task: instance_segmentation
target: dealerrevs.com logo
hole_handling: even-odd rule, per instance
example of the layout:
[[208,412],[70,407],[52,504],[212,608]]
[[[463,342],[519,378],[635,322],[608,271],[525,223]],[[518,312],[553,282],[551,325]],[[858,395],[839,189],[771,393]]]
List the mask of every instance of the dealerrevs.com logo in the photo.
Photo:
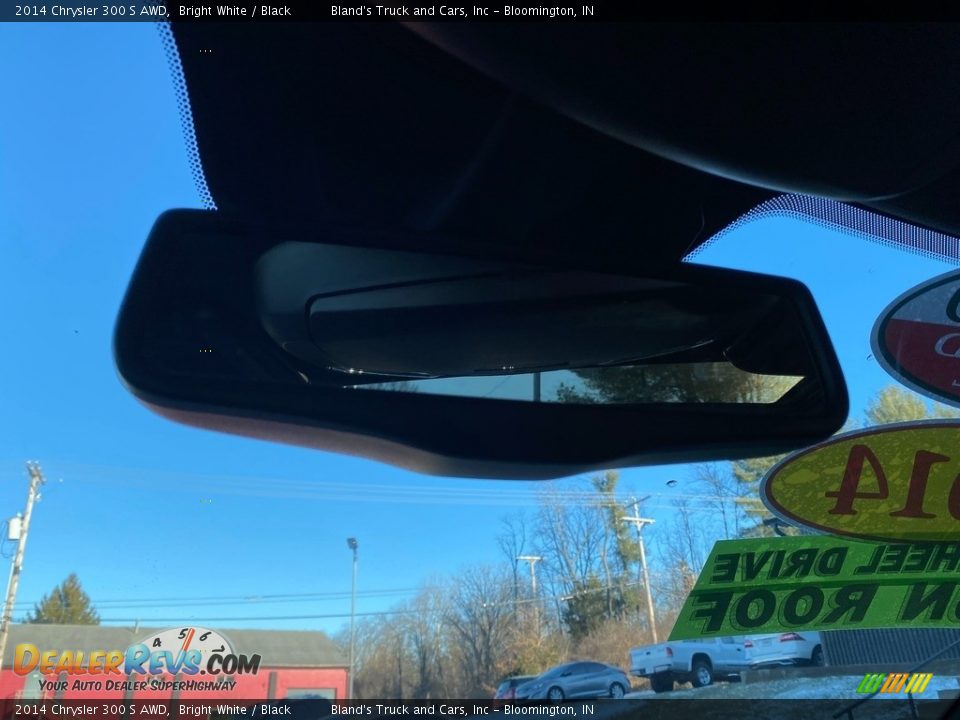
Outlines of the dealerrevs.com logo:
[[[259,654],[249,655],[237,654],[228,640],[218,632],[200,627],[182,627],[165,630],[122,650],[41,649],[31,642],[16,645],[13,669],[19,676],[35,672],[50,674],[124,676],[130,678],[164,675],[211,676],[258,673],[261,658]],[[93,684],[88,689],[99,689]]]

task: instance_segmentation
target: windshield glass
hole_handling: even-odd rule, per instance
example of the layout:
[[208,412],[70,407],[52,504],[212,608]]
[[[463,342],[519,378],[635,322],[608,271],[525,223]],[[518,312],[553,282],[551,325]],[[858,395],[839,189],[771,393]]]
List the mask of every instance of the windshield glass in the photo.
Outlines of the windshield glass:
[[[428,477],[368,460],[195,429],[166,420],[141,406],[117,380],[110,343],[118,308],[153,220],[168,207],[206,207],[178,107],[176,74],[171,72],[161,35],[151,23],[58,24],[0,24],[0,58],[7,111],[0,114],[0,292],[4,307],[5,352],[0,355],[0,509],[5,559],[24,553],[0,677],[3,698],[170,698],[172,684],[146,687],[79,685],[70,668],[108,667],[131,647],[168,652],[156,676],[170,682],[192,679],[190,657],[222,656],[208,686],[176,689],[177,697],[346,698],[378,699],[485,698],[555,667],[540,679],[558,677],[572,660],[604,662],[627,673],[629,688],[608,677],[592,697],[696,697],[711,702],[749,698],[858,700],[865,665],[884,673],[913,666],[959,638],[956,630],[746,632],[716,646],[761,660],[724,671],[717,655],[704,676],[693,662],[663,687],[637,658],[673,657],[667,639],[717,540],[774,537],[778,524],[759,500],[758,487],[773,458],[605,471],[553,481],[523,482]],[[808,286],[824,318],[850,390],[849,429],[960,414],[895,382],[874,358],[869,334],[879,314],[896,296],[957,264],[797,215],[761,214],[700,247],[687,261],[794,278]],[[515,375],[509,384],[482,378],[469,393],[526,399],[530,378]],[[541,388],[554,400],[589,385],[570,386],[571,376],[546,374]],[[936,671],[925,687],[926,696],[959,688],[955,673]],[[758,402],[772,402],[790,389],[795,378],[782,378]],[[443,380],[422,380],[423,392],[449,392]],[[87,653],[80,658],[41,659],[50,650]],[[29,506],[29,547],[20,541]],[[752,670],[751,682],[725,682]],[[960,659],[956,648],[940,659]],[[802,531],[781,523],[787,535]]]

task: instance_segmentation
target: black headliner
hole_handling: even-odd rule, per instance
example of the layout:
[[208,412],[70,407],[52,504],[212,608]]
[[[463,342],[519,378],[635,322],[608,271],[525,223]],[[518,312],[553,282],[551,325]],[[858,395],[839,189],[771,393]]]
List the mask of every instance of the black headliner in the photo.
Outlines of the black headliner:
[[[495,83],[396,24],[293,24],[256,26],[237,23],[218,25],[184,23],[175,29],[189,88],[204,171],[219,210],[279,218],[297,214],[339,225],[413,231],[441,237],[449,245],[463,240],[498,246],[498,254],[523,257],[545,253],[579,260],[585,248],[597,265],[624,263],[624,239],[642,264],[672,260],[775,193],[711,176],[631,147],[562,116]],[[214,53],[198,52],[210,45]]]
[[417,231],[453,248],[460,242],[480,243],[508,256],[529,257],[542,253],[599,267],[645,266],[676,260],[753,206],[783,191],[804,192],[845,200],[951,234],[960,230],[957,129],[960,125],[960,27],[953,25],[626,25],[440,24],[411,28],[392,23],[183,23],[174,23],[206,179],[220,210],[263,218],[305,217],[350,226]]

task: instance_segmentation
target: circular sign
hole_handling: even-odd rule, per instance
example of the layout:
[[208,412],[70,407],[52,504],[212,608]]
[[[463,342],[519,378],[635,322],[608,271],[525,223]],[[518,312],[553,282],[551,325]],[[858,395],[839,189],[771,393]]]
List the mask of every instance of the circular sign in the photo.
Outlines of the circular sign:
[[142,641],[150,651],[169,651],[175,653],[180,652],[199,651],[203,667],[211,654],[232,655],[234,651],[230,642],[220,632],[197,626],[183,626],[183,627],[164,630],[147,638]]
[[913,288],[900,296],[884,309],[874,326],[871,338],[874,355],[885,370],[900,382],[922,394],[947,404],[960,407],[960,272],[952,271]]
[[947,420],[892,424],[843,434],[789,456],[773,467],[761,481],[760,496],[768,510],[785,521],[828,533],[872,540],[923,541],[960,541],[960,421]]

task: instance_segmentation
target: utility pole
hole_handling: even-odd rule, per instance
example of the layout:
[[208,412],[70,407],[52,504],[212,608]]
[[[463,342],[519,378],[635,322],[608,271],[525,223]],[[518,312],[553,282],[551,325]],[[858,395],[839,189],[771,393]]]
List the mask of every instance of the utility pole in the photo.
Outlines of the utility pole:
[[542,556],[523,555],[525,556],[518,556],[517,560],[525,561],[529,563],[531,580],[531,595],[534,606],[535,624],[538,639],[540,636],[540,623],[539,604],[537,596],[537,588],[535,567],[537,562],[542,561]]
[[348,548],[352,551],[353,556],[352,561],[351,607],[350,624],[349,678],[348,699],[354,701],[355,650],[355,628],[356,606],[356,592],[358,549],[358,542],[356,538],[351,537],[347,539]]
[[541,556],[518,556],[517,560],[525,561],[530,564],[531,584],[531,593],[533,597],[536,597],[537,590],[535,566],[536,563],[543,560]]
[[642,531],[643,527],[648,524],[653,524],[656,520],[640,517],[640,504],[650,498],[647,496],[640,499],[633,498],[632,504],[634,515],[622,518],[623,521],[633,524],[636,530],[640,557],[640,567],[642,582],[645,588],[648,622],[654,643],[658,642],[655,618],[655,612],[652,598],[648,568]]
[[25,509],[23,515],[21,529],[9,579],[7,593],[2,616],[0,620],[0,670],[2,670],[3,660],[7,643],[14,604],[18,588],[28,533],[34,505],[39,498],[39,488],[45,481],[38,463],[32,461],[27,463],[27,469],[30,476],[30,481]]

